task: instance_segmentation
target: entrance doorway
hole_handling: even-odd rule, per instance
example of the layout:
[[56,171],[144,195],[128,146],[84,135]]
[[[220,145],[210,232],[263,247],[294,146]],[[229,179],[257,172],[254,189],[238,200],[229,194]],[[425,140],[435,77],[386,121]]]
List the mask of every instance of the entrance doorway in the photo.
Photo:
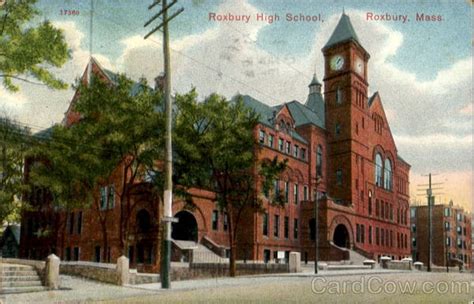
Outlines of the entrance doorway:
[[172,238],[176,240],[184,240],[198,242],[198,233],[197,222],[193,214],[187,211],[180,211],[174,216],[179,219],[177,223],[172,223]]
[[343,224],[339,224],[335,229],[333,237],[333,243],[339,247],[343,247],[348,248],[350,247],[350,241],[349,234],[347,229]]

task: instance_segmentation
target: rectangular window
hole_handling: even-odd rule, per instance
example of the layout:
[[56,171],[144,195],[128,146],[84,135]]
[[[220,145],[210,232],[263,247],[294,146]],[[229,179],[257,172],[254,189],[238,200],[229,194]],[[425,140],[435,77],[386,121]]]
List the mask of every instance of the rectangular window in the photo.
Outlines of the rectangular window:
[[390,212],[389,217],[390,215],[390,220],[393,221],[393,207],[394,206],[390,205],[390,209],[389,210]]
[[278,143],[278,147],[279,151],[283,151],[284,147],[284,142],[282,138],[279,138]]
[[382,200],[380,203],[381,207],[381,211],[380,216],[381,217],[383,218],[385,214],[384,209],[385,211],[384,207],[384,203]]
[[293,226],[294,230],[293,230],[294,232],[294,239],[298,239],[298,219],[294,219],[294,228]]
[[69,247],[68,246],[65,250],[65,259],[66,261],[70,261],[71,259],[71,248]]
[[277,198],[280,194],[280,184],[279,180],[275,180],[274,183],[274,189],[275,195]]
[[287,141],[286,144],[286,154],[291,154],[291,143]]
[[416,238],[412,238],[412,247],[416,248]]
[[105,186],[100,188],[100,208],[101,210],[105,210],[107,207],[107,186],[106,188]]
[[279,215],[275,215],[274,218],[274,237],[279,237]]
[[412,232],[415,233],[416,233],[416,225],[414,224],[412,224]]
[[340,169],[339,168],[336,172],[336,184],[338,185],[342,185],[342,170]]
[[268,138],[268,146],[272,148],[273,148],[274,144],[274,136],[270,134]]
[[212,229],[214,230],[218,230],[218,211],[216,210],[214,210],[212,214]]
[[299,189],[298,184],[294,184],[294,203],[297,204],[299,203]]
[[288,239],[289,237],[289,218],[290,217],[286,216],[284,218],[284,237]]
[[228,214],[226,211],[223,216],[223,227],[224,231],[227,231],[228,229]]
[[450,230],[450,222],[446,221],[445,222],[445,230],[448,231]]
[[379,229],[380,228],[376,227],[376,232],[375,230],[376,234],[375,236],[376,240],[376,245],[379,245]]
[[372,226],[369,226],[368,237],[369,244],[372,244]]
[[385,244],[385,235],[384,231],[385,232],[383,228],[381,228],[381,245],[384,246]]
[[368,205],[368,214],[371,215],[372,213],[372,201],[371,192],[369,192]]
[[299,154],[299,147],[300,146],[296,145],[295,144],[293,152],[293,156],[296,158],[298,158]]
[[411,217],[413,217],[413,219],[416,215],[416,208],[412,208],[410,209]]
[[77,223],[77,233],[80,234],[81,234],[82,230],[83,212],[81,210],[78,214]]
[[263,230],[262,232],[264,236],[268,236],[268,213],[264,213],[263,216],[262,224],[263,224],[262,230]]
[[95,251],[94,258],[94,262],[100,262],[101,256],[101,247],[99,246],[95,246],[94,253]]
[[74,232],[74,218],[75,220],[74,212],[72,212],[70,213],[69,228],[69,234],[73,234]]
[[394,231],[390,230],[390,247],[393,247],[393,232]]
[[304,201],[307,201],[308,199],[308,187],[305,185],[303,188],[303,193]]
[[360,240],[360,225],[358,224],[356,224],[356,242],[358,242],[359,244]]
[[444,211],[444,216],[446,217],[450,217],[451,216],[451,212],[450,208],[445,208]]
[[361,243],[365,243],[365,225],[361,225]]
[[266,133],[262,130],[260,130],[259,133],[259,142],[262,144],[266,143],[265,142]]
[[74,247],[74,261],[79,261],[79,247]]
[[109,185],[108,188],[108,200],[107,204],[109,209],[113,209],[115,206],[115,189],[113,185]]
[[389,203],[385,202],[385,214],[384,218],[388,219],[389,217],[389,209],[388,204]]
[[389,246],[389,231],[387,228],[385,231],[385,245],[388,246]]
[[289,201],[289,182],[286,181],[285,184],[285,202],[288,203]]
[[301,158],[302,160],[306,160],[306,149],[302,148],[301,149],[301,154],[300,152]]
[[376,204],[375,208],[376,206],[375,211],[376,217],[379,217],[379,212],[380,214],[379,210],[380,206],[379,205],[379,201],[380,200],[376,199]]

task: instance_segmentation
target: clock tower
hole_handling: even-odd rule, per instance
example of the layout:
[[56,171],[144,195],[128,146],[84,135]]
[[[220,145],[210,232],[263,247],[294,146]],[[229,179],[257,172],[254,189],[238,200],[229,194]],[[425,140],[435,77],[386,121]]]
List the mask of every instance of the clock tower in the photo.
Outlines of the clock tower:
[[343,13],[331,37],[322,50],[325,60],[324,89],[324,99],[326,103],[326,125],[328,137],[328,187],[328,194],[336,202],[344,205],[351,206],[357,210],[364,196],[364,169],[363,165],[364,159],[369,158],[368,143],[368,135],[365,131],[369,122],[367,99],[368,92],[367,71],[367,63],[370,56],[360,43],[352,25],[349,16]]

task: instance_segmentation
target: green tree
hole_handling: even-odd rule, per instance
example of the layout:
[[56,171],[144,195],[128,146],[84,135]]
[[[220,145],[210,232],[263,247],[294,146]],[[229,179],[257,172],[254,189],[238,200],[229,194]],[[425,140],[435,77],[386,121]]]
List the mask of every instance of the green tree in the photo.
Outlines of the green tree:
[[[191,187],[198,186],[207,188],[215,193],[218,209],[228,215],[228,232],[230,251],[230,259],[229,270],[230,276],[236,276],[236,259],[239,231],[242,227],[241,220],[245,214],[262,211],[264,201],[259,193],[271,190],[273,182],[286,167],[286,161],[280,161],[276,159],[268,161],[259,161],[257,157],[259,146],[254,137],[254,130],[258,123],[258,118],[257,114],[245,106],[240,99],[232,103],[220,96],[213,94],[202,103],[196,102],[196,97],[195,93],[177,97],[178,113],[176,118],[175,137],[177,157],[175,163],[176,177],[179,184]],[[280,197],[270,200],[271,204],[282,205],[283,201]]]
[[3,80],[3,84],[9,91],[16,91],[20,88],[12,82],[14,79],[28,82],[35,82],[28,80],[32,78],[51,88],[58,89],[66,89],[67,85],[48,71],[48,67],[61,67],[70,58],[68,48],[61,30],[56,28],[48,21],[44,21],[39,24],[35,24],[34,19],[41,14],[35,7],[36,0],[8,0],[0,8],[0,76]]
[[162,94],[150,88],[143,79],[140,83],[134,83],[123,74],[114,79],[113,86],[98,78],[93,78],[92,84],[88,86],[81,84],[78,89],[78,98],[75,102],[75,110],[82,116],[78,125],[84,130],[82,136],[86,141],[102,148],[99,152],[99,159],[107,159],[113,166],[109,168],[108,178],[116,171],[121,180],[121,184],[114,188],[119,199],[120,215],[120,241],[123,253],[127,254],[129,235],[131,231],[131,218],[135,211],[138,201],[133,200],[134,191],[137,185],[150,178],[148,169],[157,167],[156,160],[162,158],[163,136],[164,125],[162,112],[155,109],[162,104]]
[[29,130],[19,125],[13,121],[7,118],[0,118],[0,224],[6,221],[10,222],[14,222],[18,220],[19,211],[21,206],[21,196],[25,188],[23,181],[24,156],[27,149],[27,143],[29,139]]

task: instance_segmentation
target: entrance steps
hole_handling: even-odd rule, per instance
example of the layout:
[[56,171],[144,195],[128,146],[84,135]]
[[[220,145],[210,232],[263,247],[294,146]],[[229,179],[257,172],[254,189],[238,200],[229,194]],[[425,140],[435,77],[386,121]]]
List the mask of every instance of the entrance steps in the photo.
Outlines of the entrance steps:
[[22,293],[27,292],[42,291],[47,289],[43,286],[41,280],[36,270],[32,266],[12,264],[2,263],[0,265],[0,294],[11,293]]
[[229,258],[224,258],[218,255],[209,249],[205,246],[199,243],[192,241],[177,240],[173,240],[173,242],[180,250],[185,251],[187,250],[192,251],[192,263],[229,263]]

